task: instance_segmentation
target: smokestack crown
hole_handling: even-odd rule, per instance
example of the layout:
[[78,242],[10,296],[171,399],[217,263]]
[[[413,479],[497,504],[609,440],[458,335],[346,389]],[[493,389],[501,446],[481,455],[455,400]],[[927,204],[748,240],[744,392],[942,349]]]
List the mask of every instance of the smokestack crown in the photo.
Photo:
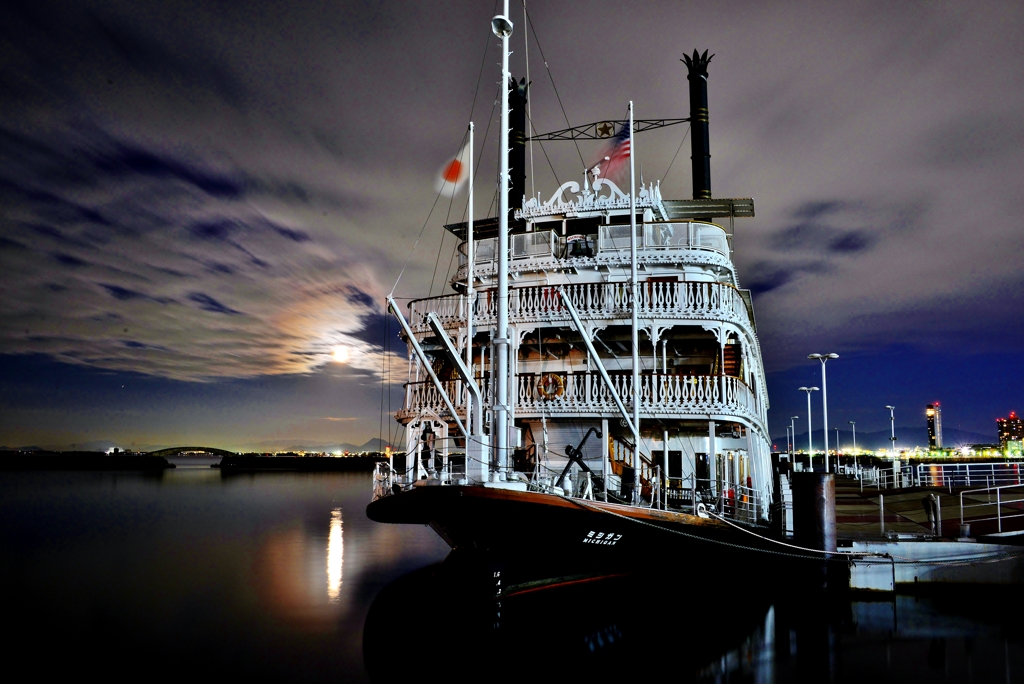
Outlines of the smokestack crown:
[[703,55],[699,54],[695,48],[692,56],[685,55],[681,60],[687,65],[688,71],[688,78],[698,75],[706,79],[708,76],[708,64],[715,55],[708,56],[708,50],[704,51]]

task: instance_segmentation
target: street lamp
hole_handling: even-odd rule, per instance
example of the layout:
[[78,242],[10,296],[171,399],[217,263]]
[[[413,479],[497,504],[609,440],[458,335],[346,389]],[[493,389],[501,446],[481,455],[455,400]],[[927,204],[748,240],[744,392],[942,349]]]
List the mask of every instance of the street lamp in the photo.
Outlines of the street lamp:
[[888,405],[884,407],[890,410],[891,436],[891,451],[892,457],[895,463],[895,456],[896,452],[895,447],[896,440],[894,430],[894,406]]
[[838,354],[834,353],[822,354],[809,354],[807,359],[815,359],[821,361],[822,381],[823,413],[824,450],[825,460],[825,470],[829,473],[828,434],[827,390],[826,379],[826,371],[825,367],[827,360],[838,358]]
[[[795,441],[795,425],[794,421],[800,417],[798,416],[791,416],[791,424],[790,426],[792,434],[793,446],[794,453],[796,448]],[[795,455],[794,458],[795,461]]]
[[813,451],[812,434],[811,411],[811,392],[816,391],[820,388],[816,387],[799,387],[798,391],[805,391],[807,394],[808,416],[808,444],[809,466],[811,471],[813,472]]
[[855,428],[855,421],[848,421],[849,424],[851,424],[853,433],[853,448],[855,464],[855,473],[860,472],[858,471],[857,458],[856,433]]

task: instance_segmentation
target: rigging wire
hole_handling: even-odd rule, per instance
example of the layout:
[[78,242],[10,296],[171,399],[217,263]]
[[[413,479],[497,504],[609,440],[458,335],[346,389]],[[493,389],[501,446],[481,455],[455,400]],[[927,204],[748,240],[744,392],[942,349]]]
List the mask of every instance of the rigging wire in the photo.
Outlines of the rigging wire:
[[665,173],[662,177],[662,183],[666,180],[684,144],[686,139],[690,132],[690,125],[688,125],[687,129],[681,141],[680,145],[672,159]]
[[[530,120],[528,124],[527,140],[529,140],[530,164],[531,197],[536,196],[535,186],[534,163],[534,157],[532,135],[533,130],[532,121],[532,99],[528,95],[527,100],[527,116]],[[529,64],[529,52],[528,39],[529,31],[524,31],[524,48],[527,88],[531,84]],[[524,21],[528,19],[526,12],[526,0],[523,0]]]
[[378,448],[383,440],[384,414],[384,398],[387,373],[389,363],[388,354],[388,327],[390,316],[385,313],[385,323],[384,340],[382,340],[382,362],[381,385],[380,410],[380,421],[378,439]]
[[[535,28],[532,22],[532,19],[526,9],[524,1],[524,14],[526,17],[528,25],[533,34],[542,58],[545,67],[567,126],[572,127],[554,81],[553,75],[551,71]],[[578,143],[574,140],[575,147],[581,162],[585,166],[586,164],[580,151]]]
[[[539,145],[550,168],[556,181],[556,185],[560,187],[561,183],[550,159],[543,144],[539,140],[537,145]],[[528,113],[528,117],[531,128],[532,128],[532,121]],[[533,142],[531,141],[531,147]]]
[[[416,240],[405,261],[392,288],[390,295],[393,296],[396,289],[404,274],[429,222],[435,208],[440,198],[443,187],[442,185],[418,234]],[[484,68],[486,64],[487,52],[490,42],[490,34],[485,40],[484,48],[470,112],[469,119],[472,120],[479,94]],[[497,14],[498,0],[495,0],[494,7],[491,14]],[[463,137],[463,142],[468,134],[468,130]],[[461,143],[458,149],[461,150]],[[494,106],[492,109],[492,119]],[[490,125],[489,120],[488,129]]]

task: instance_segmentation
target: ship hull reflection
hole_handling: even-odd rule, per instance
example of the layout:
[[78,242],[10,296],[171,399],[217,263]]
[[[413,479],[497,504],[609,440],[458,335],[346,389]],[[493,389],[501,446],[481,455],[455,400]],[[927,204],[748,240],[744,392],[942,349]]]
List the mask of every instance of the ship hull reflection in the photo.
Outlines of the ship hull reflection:
[[710,578],[681,591],[676,581],[659,587],[648,578],[627,575],[582,578],[493,598],[474,590],[496,581],[495,571],[449,561],[406,575],[385,588],[372,604],[364,628],[364,661],[373,682],[397,682],[426,676],[433,670],[447,681],[514,681],[596,677],[598,681],[668,672],[689,680],[715,669],[724,656],[737,648],[770,617],[770,601],[756,596],[737,601],[735,587],[719,586]]

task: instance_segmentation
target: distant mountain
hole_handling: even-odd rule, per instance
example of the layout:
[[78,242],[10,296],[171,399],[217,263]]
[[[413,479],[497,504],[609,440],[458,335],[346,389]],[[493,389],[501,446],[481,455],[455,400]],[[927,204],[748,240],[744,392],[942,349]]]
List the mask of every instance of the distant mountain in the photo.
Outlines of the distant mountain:
[[[998,443],[997,434],[985,434],[949,428],[943,428],[943,446],[947,448],[968,444],[989,444]],[[896,427],[897,449],[912,449],[918,446],[926,448],[928,444],[927,428]],[[878,450],[891,448],[890,430],[863,433],[857,430],[856,441],[858,449]],[[853,446],[853,436],[850,430],[839,430],[839,442],[841,450]],[[797,434],[795,441],[796,449],[806,449],[808,442],[806,431]],[[814,448],[818,450],[822,449],[822,432],[820,428],[813,431]],[[773,444],[780,450],[785,450],[786,438],[785,433],[773,438]],[[835,429],[829,429],[829,449],[835,448]]]

